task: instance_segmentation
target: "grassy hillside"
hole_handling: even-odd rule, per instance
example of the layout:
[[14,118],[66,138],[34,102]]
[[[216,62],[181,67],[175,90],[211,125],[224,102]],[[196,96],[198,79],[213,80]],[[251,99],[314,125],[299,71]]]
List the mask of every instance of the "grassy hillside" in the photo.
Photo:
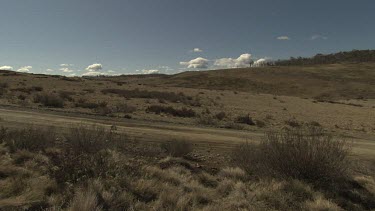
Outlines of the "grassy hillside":
[[186,72],[172,76],[167,79],[163,78],[161,82],[167,85],[195,88],[226,90],[230,90],[281,95],[315,98],[344,99],[375,98],[375,63],[361,63],[359,64],[340,64],[322,65],[300,66],[282,66],[251,68],[194,72]]

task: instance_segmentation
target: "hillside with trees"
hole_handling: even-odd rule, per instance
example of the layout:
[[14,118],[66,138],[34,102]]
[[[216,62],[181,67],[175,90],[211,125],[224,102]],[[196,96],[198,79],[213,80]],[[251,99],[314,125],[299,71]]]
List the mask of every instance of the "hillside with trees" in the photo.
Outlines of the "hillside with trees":
[[297,57],[297,58],[292,57],[288,60],[279,60],[274,62],[274,65],[280,66],[305,65],[325,64],[346,63],[352,63],[371,62],[375,62],[375,50],[351,50],[353,51],[345,52],[341,52],[330,54],[318,54],[310,58]]

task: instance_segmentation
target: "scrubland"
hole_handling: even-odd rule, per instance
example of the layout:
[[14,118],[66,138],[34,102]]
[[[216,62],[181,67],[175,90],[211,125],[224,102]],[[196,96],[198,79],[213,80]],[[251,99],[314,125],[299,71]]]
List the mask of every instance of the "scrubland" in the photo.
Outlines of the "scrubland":
[[[22,110],[30,112],[25,124],[37,119],[37,114],[52,112],[61,116],[82,116],[113,123],[111,128],[85,122],[71,127],[52,127],[46,127],[48,118],[44,115],[30,126],[14,126],[19,123],[10,115],[0,119],[0,210],[371,210],[375,209],[375,161],[374,157],[375,123],[375,75],[373,63],[358,63],[254,68],[181,73],[174,75],[144,75],[83,78],[20,73],[0,70],[0,107]],[[207,134],[208,128],[215,128],[210,132],[227,131],[240,134],[235,137],[238,142],[213,141],[204,143],[207,149],[197,145],[205,135],[213,139],[219,135]],[[118,131],[115,124],[137,121],[139,128],[129,126]],[[259,142],[241,136],[248,133],[263,134]],[[192,131],[188,140],[179,137],[178,130]],[[166,132],[155,135],[159,124],[170,129]],[[139,123],[154,125],[152,131]],[[135,138],[135,130],[137,137],[144,136],[149,140]],[[367,144],[358,149],[358,142]]]
[[368,173],[371,163],[359,167],[355,165],[356,160],[352,157],[351,142],[334,139],[317,127],[266,133],[262,142],[257,145],[246,143],[234,148],[229,160],[216,169],[201,165],[202,161],[193,156],[195,148],[190,142],[175,140],[167,140],[160,144],[147,144],[138,142],[123,134],[117,133],[115,128],[109,129],[94,125],[90,126],[79,125],[63,133],[59,133],[52,128],[42,128],[29,127],[15,130],[2,128],[0,134],[1,143],[0,148],[0,209],[5,210],[23,209],[36,210],[302,210],[362,210],[375,208],[375,183],[373,175]]

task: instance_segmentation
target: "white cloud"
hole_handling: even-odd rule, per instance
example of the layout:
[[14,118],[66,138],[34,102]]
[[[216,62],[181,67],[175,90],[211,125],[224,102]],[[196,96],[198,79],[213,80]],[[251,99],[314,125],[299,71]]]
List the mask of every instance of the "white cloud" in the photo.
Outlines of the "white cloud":
[[257,62],[256,60],[252,66],[254,67],[258,67],[266,65],[266,64],[268,61],[268,59],[266,58],[260,58],[262,59],[258,59]]
[[30,71],[31,68],[32,70],[32,66],[23,66],[25,67],[22,67],[16,71],[19,72],[25,72],[25,73]]
[[90,65],[85,69],[88,71],[93,72],[97,72],[103,69],[102,64],[96,63],[91,65]]
[[111,73],[115,73],[117,71],[109,70],[106,72]]
[[276,38],[279,40],[290,40],[290,37],[286,36],[280,36]]
[[313,40],[321,39],[326,40],[329,38],[327,37],[322,35],[316,34],[314,35],[312,35],[310,39]]
[[154,69],[146,70],[145,69],[140,71],[144,74],[156,74],[160,73],[160,70],[158,70]]
[[9,66],[0,66],[0,70],[5,70],[12,71],[13,69],[13,67]]
[[104,73],[97,71],[88,71],[90,72],[83,73],[82,76],[95,76],[104,75]]
[[245,67],[249,67],[252,60],[252,58],[251,60],[252,55],[247,53],[241,55],[237,58],[236,59],[232,58],[223,58],[215,60],[214,65],[223,68],[232,68]]
[[209,63],[209,60],[206,59],[201,57],[198,57],[198,58],[191,60],[188,62],[180,62],[180,65],[183,65],[188,67],[189,68],[207,68]]
[[204,51],[199,48],[195,48],[191,51],[196,52],[202,52]]
[[65,73],[70,73],[75,71],[68,68],[60,68],[59,70]]
[[68,67],[75,66],[73,64],[60,64],[61,67]]
[[54,72],[54,70],[52,69],[48,69],[45,71],[50,72]]

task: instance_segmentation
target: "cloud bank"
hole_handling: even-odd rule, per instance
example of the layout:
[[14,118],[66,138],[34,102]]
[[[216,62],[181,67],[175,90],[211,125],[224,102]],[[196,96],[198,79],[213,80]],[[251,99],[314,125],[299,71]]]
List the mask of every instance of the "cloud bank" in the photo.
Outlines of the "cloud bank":
[[223,58],[215,60],[214,65],[221,68],[236,68],[245,67],[249,67],[252,61],[252,55],[248,53],[246,53],[241,55],[237,58]]
[[206,59],[201,57],[198,57],[198,58],[191,60],[187,62],[180,62],[180,65],[187,66],[188,68],[192,68],[196,69],[200,68],[203,69],[208,68],[209,64],[209,60]]
[[19,72],[26,72],[24,73],[30,72],[30,69],[32,69],[32,66],[25,66],[20,68],[16,71]]
[[13,67],[11,66],[0,66],[0,70],[5,70],[12,71],[13,69]]

